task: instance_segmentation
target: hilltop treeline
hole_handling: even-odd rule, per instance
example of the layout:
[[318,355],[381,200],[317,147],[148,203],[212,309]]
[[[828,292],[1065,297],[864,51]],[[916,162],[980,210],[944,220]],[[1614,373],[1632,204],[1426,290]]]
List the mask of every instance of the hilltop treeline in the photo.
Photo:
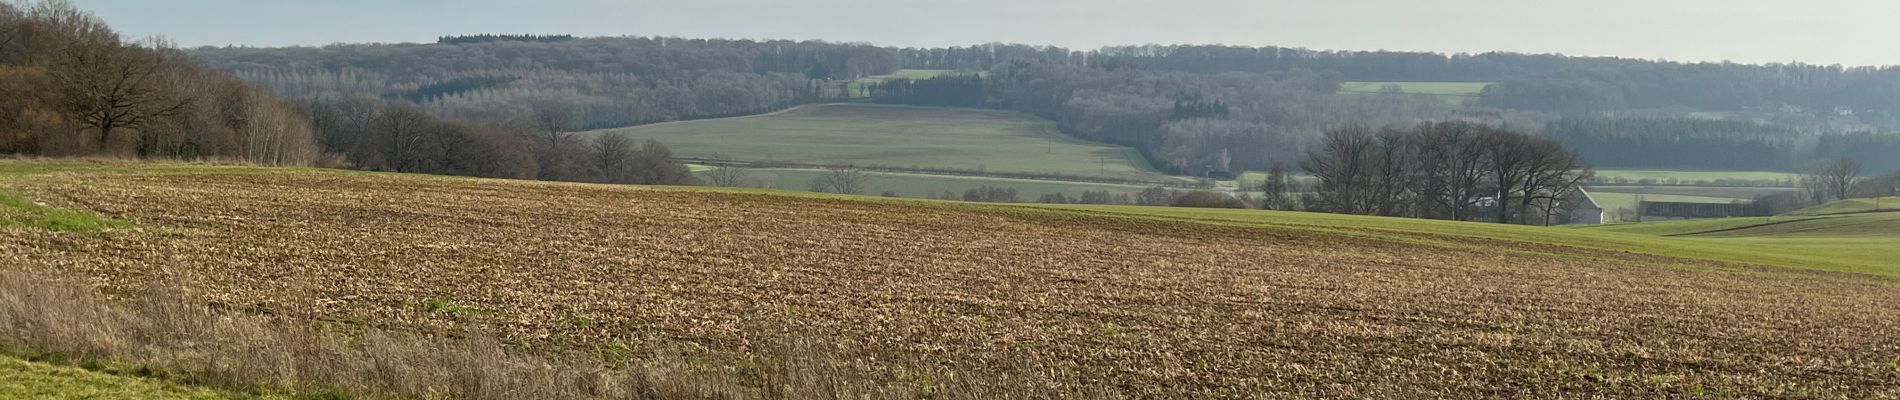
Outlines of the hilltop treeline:
[[497,42],[507,41],[548,43],[569,41],[577,39],[574,35],[508,35],[483,34],[479,35],[443,36],[438,38],[437,44],[463,44]]
[[571,39],[484,35],[442,39],[441,44],[376,44],[281,48],[200,48],[190,52],[210,64],[292,97],[336,99],[362,95],[415,102],[431,114],[464,119],[502,120],[525,117],[533,112],[527,104],[555,101],[575,110],[578,128],[608,128],[664,121],[758,114],[808,102],[845,97],[844,80],[892,72],[900,67],[899,59],[891,49],[862,45],[817,42],[635,38],[599,38]]
[[1602,166],[1624,168],[1664,168],[1710,170],[1796,170],[1812,159],[1843,157],[1867,158],[1876,169],[1900,168],[1900,135],[1857,129],[1800,128],[1784,124],[1676,116],[1660,112],[1620,116],[1474,108],[1447,104],[1439,98],[1419,95],[1342,95],[1337,92],[1342,78],[1338,73],[1298,70],[1282,73],[1239,73],[1201,74],[1129,68],[1086,67],[1016,61],[990,70],[986,78],[964,75],[914,81],[896,80],[877,85],[871,94],[877,101],[940,106],[985,106],[1027,112],[1057,121],[1062,130],[1074,136],[1135,147],[1161,168],[1175,173],[1197,175],[1211,171],[1256,170],[1295,158],[1326,131],[1351,124],[1389,124],[1431,120],[1454,120],[1530,128],[1530,132],[1554,137]]
[[1462,54],[1380,51],[1320,51],[1300,48],[1178,45],[1119,46],[1084,52],[1048,47],[1013,45],[990,45],[965,48],[904,51],[907,68],[986,69],[1011,60],[1030,60],[1056,64],[1214,74],[1228,72],[1281,73],[1299,70],[1336,72],[1351,81],[1425,82],[1497,82],[1483,96],[1482,104],[1503,108],[1585,113],[1653,108],[1681,108],[1715,111],[1785,111],[1825,113],[1852,109],[1866,123],[1892,126],[1900,122],[1900,67],[1851,67],[1798,64],[1685,63],[1602,57],[1568,57],[1563,55],[1504,53]]
[[216,158],[266,164],[308,164],[320,155],[309,123],[293,105],[278,100],[266,90],[204,67],[160,40],[127,41],[99,19],[62,1],[35,3],[0,3],[0,153],[58,156],[106,155],[192,159]]
[[[1534,134],[1551,127],[1588,158],[1616,167],[1788,170],[1808,159],[1900,146],[1900,119],[1900,69],[1777,64],[1681,63],[1611,58],[1499,53],[1445,55],[1436,53],[1327,51],[1274,47],[1182,46],[1128,46],[1079,51],[1047,46],[1001,45],[923,49],[817,42],[685,39],[652,37],[562,38],[480,35],[447,39],[438,44],[378,44],[285,48],[201,48],[190,52],[212,65],[296,98],[335,99],[361,95],[414,102],[431,114],[452,118],[500,121],[527,118],[538,103],[557,103],[575,111],[575,129],[605,128],[666,121],[764,113],[803,103],[844,100],[855,90],[850,80],[906,68],[982,71],[923,80],[889,80],[866,88],[878,102],[1020,110],[1055,120],[1070,135],[1136,147],[1154,164],[1170,172],[1197,175],[1212,171],[1256,169],[1297,159],[1327,131],[1351,124],[1380,125],[1435,120],[1461,120],[1508,126]],[[1463,105],[1427,95],[1339,93],[1344,81],[1441,81],[1494,82],[1474,101]],[[1760,132],[1744,123],[1710,122],[1686,132],[1667,127],[1693,112],[1769,126]],[[1900,168],[1895,156],[1865,157],[1874,168]],[[1663,146],[1692,156],[1636,157],[1629,152],[1658,153]],[[1626,124],[1576,125],[1584,120],[1630,121]],[[1654,127],[1600,131],[1598,127],[1618,125]],[[1741,131],[1708,132],[1710,126]],[[1773,155],[1751,153],[1777,147]]]
[[1798,170],[1817,159],[1844,157],[1879,161],[1875,168],[1881,170],[1899,168],[1900,141],[1892,135],[1861,132],[1838,132],[1806,133],[1786,126],[1747,121],[1731,121],[1678,117],[1639,117],[1635,118],[1568,118],[1548,123],[1545,134],[1589,156],[1596,165],[1608,168],[1659,168],[1709,170]]

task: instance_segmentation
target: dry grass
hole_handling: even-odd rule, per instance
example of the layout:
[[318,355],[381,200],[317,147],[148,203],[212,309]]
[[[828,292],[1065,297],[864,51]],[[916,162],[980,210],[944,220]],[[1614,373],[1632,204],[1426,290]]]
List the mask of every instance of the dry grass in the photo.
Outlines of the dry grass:
[[667,366],[618,371],[562,366],[531,357],[507,354],[497,342],[480,338],[429,338],[371,330],[353,333],[328,331],[303,323],[252,315],[224,313],[180,297],[178,287],[151,291],[135,304],[112,304],[98,298],[91,290],[7,272],[0,275],[0,344],[33,358],[69,362],[118,373],[160,377],[190,384],[265,393],[318,394],[374,394],[378,397],[441,397],[470,399],[569,398],[729,398],[725,390],[703,377],[688,377]]
[[[1370,238],[1021,210],[1010,212],[933,203],[849,201],[734,193],[336,173],[284,172],[261,174],[56,174],[3,184],[31,198],[135,222],[140,228],[83,233],[20,229],[0,230],[0,263],[19,271],[80,281],[116,297],[142,298],[141,289],[168,282],[190,288],[219,307],[255,315],[440,337],[475,332],[498,337],[515,354],[566,359],[589,354],[621,371],[637,371],[646,354],[676,354],[694,379],[724,379],[768,398],[964,394],[973,397],[1053,397],[1100,390],[1130,397],[1741,397],[1900,398],[1900,309],[1900,293],[1888,279],[1842,275],[1760,274],[1648,267],[1657,261],[1594,251],[1576,258],[1450,249]],[[422,382],[490,379],[453,375],[469,367],[444,362],[443,372],[398,374]],[[833,387],[891,387],[902,392],[842,390]]]

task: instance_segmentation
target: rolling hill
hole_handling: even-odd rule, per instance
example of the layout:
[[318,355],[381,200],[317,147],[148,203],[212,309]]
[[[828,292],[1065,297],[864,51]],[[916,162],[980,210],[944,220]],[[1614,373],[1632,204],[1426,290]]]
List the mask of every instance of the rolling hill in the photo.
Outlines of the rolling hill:
[[702,159],[789,163],[805,165],[849,166],[1003,174],[1019,177],[1068,177],[1130,181],[1177,182],[1181,179],[1160,174],[1132,149],[1073,139],[1056,131],[1053,123],[1028,115],[1003,111],[858,104],[830,104],[799,107],[782,112],[757,116],[667,123],[599,131],[593,133],[623,133],[639,139],[656,139],[670,146],[678,156]]
[[[961,195],[967,190],[983,187],[1016,189],[1022,202],[1034,202],[1040,195],[1060,193],[1071,198],[1085,191],[1103,191],[1115,194],[1132,195],[1148,187],[1140,185],[1080,182],[1060,180],[1012,178],[872,171],[865,172],[864,195],[877,195],[890,192],[902,197],[919,198],[935,198],[946,192]],[[823,169],[805,168],[750,168],[745,171],[744,183],[738,186],[798,190],[809,188],[811,183],[829,172]],[[696,171],[705,182],[712,166],[696,166]]]
[[[734,398],[857,398],[875,387],[879,397],[947,398],[1100,397],[1735,397],[1896,397],[1900,310],[1866,305],[1900,302],[1887,261],[1821,251],[1775,256],[1747,238],[1662,236],[1642,233],[1282,212],[1095,206],[1017,206],[844,196],[766,190],[642,187],[493,180],[303,169],[239,168],[176,164],[0,162],[0,190],[26,201],[0,206],[0,270],[79,283],[99,293],[130,297],[154,285],[178,284],[222,312],[306,321],[347,336],[387,330],[439,338],[490,335],[513,354],[589,362],[632,374],[666,362],[690,366],[665,377],[692,376]],[[1890,242],[1848,240],[1831,245],[1892,249]],[[91,224],[42,224],[34,221],[89,219]],[[1803,237],[1801,247],[1832,238]]]

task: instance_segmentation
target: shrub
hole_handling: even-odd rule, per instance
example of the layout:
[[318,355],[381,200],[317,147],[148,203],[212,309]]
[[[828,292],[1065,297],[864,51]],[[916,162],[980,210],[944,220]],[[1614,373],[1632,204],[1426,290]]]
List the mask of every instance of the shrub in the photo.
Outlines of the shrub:
[[1178,197],[1170,206],[1177,207],[1216,208],[1228,208],[1243,209],[1248,208],[1245,202],[1226,193],[1213,191],[1195,191]]

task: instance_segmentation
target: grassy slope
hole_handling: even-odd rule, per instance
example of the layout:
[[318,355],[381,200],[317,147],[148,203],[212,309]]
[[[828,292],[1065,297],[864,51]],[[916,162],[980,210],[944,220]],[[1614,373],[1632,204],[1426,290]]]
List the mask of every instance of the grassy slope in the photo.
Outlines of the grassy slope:
[[1681,171],[1659,170],[1612,170],[1596,170],[1596,177],[1610,179],[1620,178],[1636,181],[1647,179],[1659,181],[1693,182],[1697,181],[1740,180],[1756,181],[1760,180],[1777,181],[1792,181],[1798,178],[1797,174],[1778,172],[1746,171]]
[[862,98],[870,96],[866,89],[871,85],[883,82],[892,79],[911,79],[916,80],[932,78],[957,71],[951,70],[919,69],[901,69],[886,75],[869,76],[851,81],[848,86],[853,98]]
[[1792,188],[1768,187],[1723,187],[1701,186],[1633,186],[1597,185],[1588,187],[1594,192],[1607,192],[1652,195],[1664,195],[1708,197],[1749,200],[1761,195],[1784,193],[1797,190]]
[[638,138],[659,139],[683,157],[818,164],[966,170],[1032,174],[1055,174],[1137,180],[1173,180],[1152,170],[1132,149],[1076,140],[1056,132],[1051,123],[1028,115],[998,111],[874,105],[835,104],[804,107],[773,115],[682,122],[607,130],[602,132],[623,132]]
[[1793,215],[1825,215],[1876,211],[1900,210],[1900,197],[1887,197],[1879,199],[1854,199],[1839,201],[1794,212]]
[[1782,216],[1691,220],[1576,227],[1581,231],[1668,237],[1657,239],[1722,248],[1731,255],[1752,255],[1777,260],[1774,264],[1890,275],[1900,274],[1900,268],[1892,260],[1892,249],[1900,248],[1900,212],[1868,212],[1872,208],[1865,198],[1826,204]]
[[119,376],[72,367],[59,366],[22,360],[17,358],[0,356],[0,398],[11,399],[96,399],[100,400],[123,399],[236,399],[245,397],[212,390],[190,387],[157,380]]
[[1611,229],[1577,229],[1312,213],[1245,210],[1222,210],[1119,206],[1073,206],[1051,205],[1045,207],[1124,215],[1182,218],[1218,223],[1258,226],[1276,226],[1325,231],[1364,229],[1402,234],[1409,232],[1458,235],[1605,250],[1796,268],[1900,276],[1900,266],[1893,265],[1890,255],[1882,255],[1883,249],[1900,248],[1900,235],[1846,238],[1780,240],[1775,238],[1744,240],[1714,238],[1658,237],[1664,233],[1682,233],[1657,227],[1650,230],[1622,231]]

